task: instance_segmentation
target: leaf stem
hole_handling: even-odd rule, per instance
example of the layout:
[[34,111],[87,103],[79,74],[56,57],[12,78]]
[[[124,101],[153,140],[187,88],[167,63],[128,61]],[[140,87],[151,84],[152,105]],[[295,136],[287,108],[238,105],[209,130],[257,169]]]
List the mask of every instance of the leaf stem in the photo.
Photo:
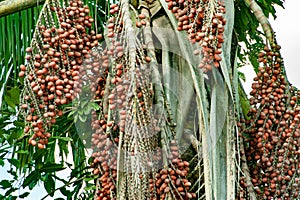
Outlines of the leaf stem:
[[259,23],[260,23],[265,34],[267,39],[271,45],[271,46],[275,44],[276,44],[276,42],[274,38],[274,32],[269,22],[267,17],[264,14],[261,8],[256,2],[255,0],[244,0],[245,4],[249,7],[255,16]]

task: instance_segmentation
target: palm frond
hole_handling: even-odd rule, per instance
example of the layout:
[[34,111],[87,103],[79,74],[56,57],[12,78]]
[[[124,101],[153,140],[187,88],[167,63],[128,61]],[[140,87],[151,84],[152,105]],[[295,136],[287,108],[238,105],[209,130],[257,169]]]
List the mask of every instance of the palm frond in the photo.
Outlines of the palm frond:
[[40,7],[35,7],[5,16],[0,18],[1,23],[0,54],[0,65],[1,73],[0,80],[1,102],[0,107],[4,109],[7,105],[6,101],[3,98],[8,90],[14,87],[18,87],[23,84],[19,82],[18,75],[19,71],[19,66],[24,63],[25,53],[25,48],[30,42],[32,38],[38,14],[40,10]]

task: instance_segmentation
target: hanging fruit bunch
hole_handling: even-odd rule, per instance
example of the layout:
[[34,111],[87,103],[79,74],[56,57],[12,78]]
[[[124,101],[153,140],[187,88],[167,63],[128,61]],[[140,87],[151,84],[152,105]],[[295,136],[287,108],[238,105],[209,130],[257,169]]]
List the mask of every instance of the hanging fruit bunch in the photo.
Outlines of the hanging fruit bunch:
[[151,199],[159,199],[161,200],[168,199],[168,197],[174,197],[177,199],[189,199],[196,198],[196,194],[189,192],[192,183],[188,181],[186,177],[189,171],[189,162],[182,160],[179,156],[178,146],[176,140],[171,140],[169,147],[169,151],[168,162],[170,163],[168,166],[169,168],[164,167],[157,172],[154,180],[150,178],[150,190],[156,190],[156,196],[153,195]]
[[[250,100],[251,108],[248,115],[251,118],[242,123],[241,130],[245,145],[244,153],[249,167],[250,177],[255,192],[259,199],[300,199],[300,141],[300,108],[299,103],[300,91],[297,90],[287,82],[283,69],[283,62],[279,52],[280,47],[276,45],[270,49],[266,46],[260,54],[258,60],[260,64],[259,70],[252,86],[251,96]],[[247,199],[248,195],[247,192],[250,185],[246,183],[245,177],[242,177],[241,182],[242,189],[240,192],[240,199]]]
[[224,43],[224,27],[226,23],[226,19],[223,17],[226,11],[225,6],[223,1],[217,0],[193,0],[189,1],[179,0],[165,0],[168,4],[168,9],[172,11],[178,21],[178,31],[186,31],[191,42],[199,44],[199,48],[194,51],[194,55],[200,55],[202,59],[199,68],[203,69],[205,72],[211,70],[212,66],[219,67],[220,65],[222,49],[222,43]]
[[92,155],[93,159],[93,163],[90,166],[94,168],[93,173],[95,175],[99,175],[99,177],[96,181],[96,187],[97,185],[96,193],[97,199],[115,199],[109,197],[116,197],[116,190],[117,168],[117,164],[118,142],[117,138],[113,141],[111,141],[110,135],[105,133],[107,127],[107,123],[103,120],[97,120],[97,116],[96,112],[93,112],[93,120],[92,127],[94,131],[92,138],[92,148],[94,151]]
[[[116,195],[117,167],[118,141],[118,137],[115,135],[106,134],[107,130],[112,128],[113,122],[112,121],[108,122],[108,114],[107,89],[107,82],[111,82],[108,77],[109,73],[109,59],[108,50],[102,48],[107,48],[104,46],[98,46],[97,49],[92,58],[92,62],[90,64],[92,73],[89,77],[89,82],[91,90],[94,95],[94,100],[98,103],[101,108],[100,112],[92,111],[92,122],[91,124],[93,132],[92,136],[91,147],[93,151],[92,157],[93,159],[91,166],[93,169],[93,174],[98,176],[99,178],[96,179],[96,190],[95,194],[97,199],[115,199]],[[116,125],[114,125],[114,129],[116,132]]]
[[92,28],[93,19],[89,15],[89,10],[87,6],[84,6],[82,1],[75,0],[67,2],[53,1],[46,2],[40,15],[31,45],[26,50],[26,64],[20,66],[20,77],[24,77],[24,88],[21,95],[21,114],[25,117],[26,126],[24,130],[26,134],[30,135],[29,144],[36,146],[41,149],[45,147],[51,134],[50,133],[51,125],[56,124],[56,117],[62,115],[62,111],[63,105],[70,103],[80,91],[83,73],[79,73],[81,68],[85,65],[85,61],[89,58],[93,47],[98,45],[98,39],[101,39],[102,35],[96,35]]
[[[151,199],[163,199],[162,185],[159,185],[160,178],[157,173],[157,169],[170,164],[170,173],[174,180],[169,183],[170,192],[165,189],[166,195],[170,195],[176,198],[190,198],[195,195],[188,192],[190,185],[186,178],[188,171],[188,162],[185,162],[180,159],[178,150],[174,141],[170,146],[172,158],[163,162],[170,163],[162,166],[163,158],[159,145],[159,136],[161,129],[162,120],[160,120],[153,114],[153,102],[154,94],[151,79],[152,74],[150,65],[151,59],[147,54],[144,42],[143,28],[146,24],[145,18],[145,14],[137,14],[135,20],[131,16],[131,12],[128,0],[122,0],[119,5],[113,4],[110,11],[111,16],[107,24],[107,37],[106,46],[101,47],[99,65],[92,68],[100,72],[96,82],[97,84],[92,86],[92,91],[96,93],[94,98],[96,98],[101,110],[93,112],[93,120],[92,125],[94,132],[92,138],[92,147],[94,151],[92,156],[94,159],[91,166],[94,170],[94,174],[98,176],[97,182],[96,199],[116,199],[117,197],[121,199]],[[158,186],[161,190],[155,190]],[[176,180],[178,180],[175,187]]]
[[[146,55],[145,51],[139,42],[143,41],[140,31],[135,28],[134,24],[130,18],[129,1],[123,1],[118,5],[111,5],[111,17],[108,21],[107,28],[107,46],[103,48],[101,56],[102,60],[99,67],[100,75],[97,81],[97,85],[91,89],[95,92],[95,99],[99,99],[100,111],[94,113],[94,119],[92,123],[94,131],[92,142],[93,154],[94,161],[92,165],[94,169],[94,174],[99,175],[97,182],[99,183],[96,191],[97,199],[112,199],[116,198],[116,189],[117,181],[119,181],[118,196],[126,198],[135,199],[141,198],[147,194],[149,182],[149,174],[148,157],[157,145],[155,130],[157,130],[156,122],[151,112],[152,100],[151,72],[148,64],[150,60]],[[117,160],[119,156],[123,157],[124,161]],[[116,181],[117,173],[121,178]],[[119,164],[121,168],[117,168],[118,162],[123,162]],[[137,22],[141,19],[137,17]],[[135,191],[140,191],[139,195]]]

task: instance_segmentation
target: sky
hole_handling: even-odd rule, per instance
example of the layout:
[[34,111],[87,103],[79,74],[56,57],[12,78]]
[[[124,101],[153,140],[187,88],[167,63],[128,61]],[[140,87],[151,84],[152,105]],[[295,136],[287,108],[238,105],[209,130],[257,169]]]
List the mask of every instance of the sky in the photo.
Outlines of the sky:
[[278,12],[276,21],[271,21],[272,24],[277,36],[277,40],[279,44],[282,48],[281,52],[284,60],[288,78],[289,81],[299,89],[300,89],[300,64],[298,60],[300,43],[300,37],[299,16],[298,16],[300,4],[300,0],[287,0],[285,4],[285,9],[277,9]]
[[[273,20],[270,21],[275,32],[276,32],[277,40],[278,44],[282,47],[281,53],[283,57],[288,77],[289,82],[296,86],[298,88],[300,88],[300,65],[298,60],[300,44],[300,27],[299,18],[298,14],[300,6],[300,0],[289,0],[284,3],[285,9],[279,8],[281,7],[276,7],[277,13],[277,18],[275,21]],[[249,94],[252,80],[255,74],[251,66],[246,66],[240,69],[240,71],[244,72],[246,76],[246,82],[244,85],[246,92]],[[46,194],[42,186],[32,191],[29,197],[26,198],[26,200],[37,200],[42,198]],[[7,176],[3,167],[0,171],[0,181],[2,176]],[[52,198],[46,198],[50,200],[54,198]]]

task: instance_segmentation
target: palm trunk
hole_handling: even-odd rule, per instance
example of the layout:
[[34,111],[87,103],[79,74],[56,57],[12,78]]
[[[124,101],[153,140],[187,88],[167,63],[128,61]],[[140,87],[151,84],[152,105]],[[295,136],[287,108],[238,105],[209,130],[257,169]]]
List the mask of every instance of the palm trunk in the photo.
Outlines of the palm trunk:
[[27,9],[38,5],[42,5],[45,1],[46,0],[8,0],[0,2],[0,17],[2,17],[13,13]]

